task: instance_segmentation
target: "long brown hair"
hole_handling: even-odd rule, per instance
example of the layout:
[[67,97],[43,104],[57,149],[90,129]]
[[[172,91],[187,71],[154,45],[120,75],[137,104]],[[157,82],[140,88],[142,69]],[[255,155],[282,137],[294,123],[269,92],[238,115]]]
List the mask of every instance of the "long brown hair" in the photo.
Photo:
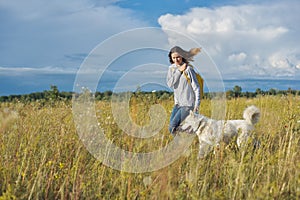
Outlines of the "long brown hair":
[[201,50],[201,48],[193,48],[188,51],[183,50],[182,48],[178,46],[174,46],[170,51],[168,55],[169,59],[169,61],[172,65],[174,63],[172,59],[172,58],[171,54],[176,52],[180,54],[183,60],[183,62],[187,63],[188,65],[189,61],[193,61],[193,57],[198,54]]

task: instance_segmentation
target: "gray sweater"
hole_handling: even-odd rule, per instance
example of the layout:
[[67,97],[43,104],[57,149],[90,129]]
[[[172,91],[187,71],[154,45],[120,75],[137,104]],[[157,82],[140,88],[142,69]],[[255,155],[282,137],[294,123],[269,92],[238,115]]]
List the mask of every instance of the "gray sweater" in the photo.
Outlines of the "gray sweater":
[[[193,68],[191,66],[187,66],[186,70],[182,74],[176,65],[172,64],[169,68],[167,78],[167,84],[170,88],[174,90],[174,100],[176,105],[182,106],[199,107],[200,103],[200,87],[196,78],[195,72]],[[188,82],[186,76],[183,74],[186,73],[190,80],[190,83]]]

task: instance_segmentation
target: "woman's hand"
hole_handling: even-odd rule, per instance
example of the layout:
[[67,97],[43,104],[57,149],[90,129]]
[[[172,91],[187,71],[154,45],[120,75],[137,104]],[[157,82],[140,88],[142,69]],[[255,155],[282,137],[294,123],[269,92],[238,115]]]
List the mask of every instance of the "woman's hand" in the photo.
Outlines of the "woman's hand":
[[182,72],[187,68],[187,64],[185,63],[182,64],[182,65],[178,67],[181,72]]
[[199,112],[199,110],[196,106],[193,111],[194,113],[198,114]]

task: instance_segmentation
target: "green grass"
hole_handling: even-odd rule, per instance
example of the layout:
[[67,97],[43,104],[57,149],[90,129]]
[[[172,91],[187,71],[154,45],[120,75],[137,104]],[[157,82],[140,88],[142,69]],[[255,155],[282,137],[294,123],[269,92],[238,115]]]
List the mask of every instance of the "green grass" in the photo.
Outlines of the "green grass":
[[[25,104],[19,103],[0,103],[0,199],[300,199],[300,158],[299,154],[300,138],[300,96],[263,96],[252,99],[240,98],[227,101],[226,119],[233,119],[242,118],[242,113],[246,106],[254,104],[261,110],[261,118],[253,133],[253,138],[260,140],[260,148],[253,150],[252,138],[244,149],[238,151],[234,143],[228,146],[221,145],[220,149],[201,160],[197,160],[198,142],[196,138],[186,153],[170,165],[160,170],[144,173],[130,173],[118,171],[104,165],[87,151],[76,132],[72,114],[72,106],[70,102],[59,102],[47,105],[43,105],[37,102]],[[152,138],[146,139],[135,139],[123,133],[113,119],[110,102],[101,101],[96,103],[98,123],[105,131],[106,136],[116,144],[124,149],[136,152],[145,152],[157,149],[168,144],[172,139],[167,129],[168,118],[173,105],[173,99],[163,101],[153,98],[133,97],[130,102],[130,116],[135,123],[143,126],[149,122],[148,109],[157,102],[164,107],[167,115],[166,124],[160,132]],[[201,113],[210,116],[211,110],[209,100],[203,100],[201,104]]]

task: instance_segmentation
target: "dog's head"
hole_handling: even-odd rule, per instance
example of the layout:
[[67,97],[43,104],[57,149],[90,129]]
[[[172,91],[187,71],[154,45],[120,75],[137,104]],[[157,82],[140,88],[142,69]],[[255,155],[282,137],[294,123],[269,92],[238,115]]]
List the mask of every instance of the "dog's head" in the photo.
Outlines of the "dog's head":
[[205,118],[204,116],[197,114],[196,114],[192,111],[190,111],[190,114],[186,117],[184,121],[183,120],[177,130],[184,132],[191,133],[196,133],[198,129],[199,128],[201,123]]

